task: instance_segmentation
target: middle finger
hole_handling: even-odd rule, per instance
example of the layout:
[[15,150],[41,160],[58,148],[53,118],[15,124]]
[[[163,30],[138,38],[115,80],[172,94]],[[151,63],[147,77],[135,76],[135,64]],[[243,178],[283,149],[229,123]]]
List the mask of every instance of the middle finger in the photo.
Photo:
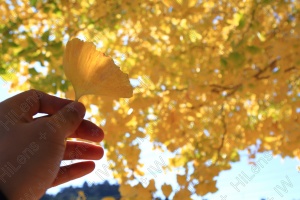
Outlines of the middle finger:
[[84,159],[89,160],[98,160],[102,158],[104,153],[104,152],[103,148],[97,145],[92,144],[88,143],[73,141],[67,141],[63,159],[64,160]]
[[104,133],[103,130],[93,123],[89,121],[85,120],[83,120],[75,132],[68,137],[71,138],[78,138],[95,142],[100,142],[102,141],[104,137]]

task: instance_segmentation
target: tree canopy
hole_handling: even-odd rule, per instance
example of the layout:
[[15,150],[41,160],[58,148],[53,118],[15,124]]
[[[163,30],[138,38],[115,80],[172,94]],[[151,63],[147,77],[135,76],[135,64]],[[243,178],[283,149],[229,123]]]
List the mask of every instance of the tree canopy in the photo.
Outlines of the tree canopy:
[[[230,163],[239,161],[239,151],[256,145],[256,152],[249,150],[249,157],[253,158],[257,152],[272,151],[274,155],[296,157],[300,158],[300,137],[299,133],[300,109],[300,72],[300,2],[293,0],[159,0],[89,0],[85,1],[73,0],[29,0],[11,0],[0,2],[0,31],[1,61],[0,72],[3,80],[11,82],[10,89],[13,91],[34,88],[48,93],[57,94],[64,98],[74,99],[74,94],[71,84],[63,74],[62,59],[66,42],[73,37],[77,37],[94,42],[101,51],[113,58],[115,62],[124,72],[128,73],[135,88],[133,97],[129,99],[115,99],[107,97],[88,96],[81,99],[89,112],[94,113],[90,118],[104,129],[105,135],[104,141],[115,177],[121,183],[120,191],[124,199],[150,199],[153,191],[161,188],[155,188],[153,180],[147,187],[142,187],[143,165],[140,161],[140,155],[144,144],[135,141],[139,138],[146,138],[153,142],[155,149],[175,154],[169,161],[166,170],[185,169],[185,175],[176,177],[181,189],[175,193],[174,199],[182,199],[193,194],[202,195],[217,191],[215,178],[221,171],[230,169]],[[172,188],[164,185],[163,192],[167,196],[172,192]],[[131,180],[138,180],[138,184],[132,187],[127,183]]]

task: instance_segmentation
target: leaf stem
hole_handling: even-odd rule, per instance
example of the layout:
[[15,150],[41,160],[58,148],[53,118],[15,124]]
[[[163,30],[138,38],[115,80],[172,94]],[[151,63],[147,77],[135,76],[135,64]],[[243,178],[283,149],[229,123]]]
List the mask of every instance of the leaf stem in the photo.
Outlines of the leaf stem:
[[74,90],[75,94],[75,102],[79,102],[77,101],[79,100],[81,96],[78,96],[76,92],[76,90]]

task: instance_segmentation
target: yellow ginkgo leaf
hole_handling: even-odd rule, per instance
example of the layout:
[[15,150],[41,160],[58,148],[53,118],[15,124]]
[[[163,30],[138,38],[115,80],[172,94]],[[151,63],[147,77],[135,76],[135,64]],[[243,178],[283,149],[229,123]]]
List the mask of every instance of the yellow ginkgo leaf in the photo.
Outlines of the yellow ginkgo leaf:
[[177,175],[177,181],[180,186],[181,184],[181,186],[186,184],[187,183],[186,178],[186,176],[184,175]]
[[75,97],[77,101],[81,96],[91,94],[115,97],[120,98],[120,97],[127,98],[131,97],[133,93],[133,89],[129,81],[128,75],[122,72],[119,67],[116,66],[112,58],[106,56],[102,53],[96,50],[95,45],[91,42],[84,42],[77,38],[74,38],[67,43],[66,48],[64,53],[63,62],[64,70],[67,77],[71,82],[74,88],[75,92]]
[[182,189],[177,192],[173,198],[175,200],[180,200],[184,199],[187,200],[191,199],[191,193],[188,188],[184,188],[186,189]]
[[169,197],[170,193],[171,195],[172,190],[173,190],[171,185],[169,185],[165,184],[161,186],[161,189],[165,197]]
[[152,178],[149,182],[149,185],[147,187],[148,190],[152,191],[152,192],[156,190],[155,183],[153,179]]

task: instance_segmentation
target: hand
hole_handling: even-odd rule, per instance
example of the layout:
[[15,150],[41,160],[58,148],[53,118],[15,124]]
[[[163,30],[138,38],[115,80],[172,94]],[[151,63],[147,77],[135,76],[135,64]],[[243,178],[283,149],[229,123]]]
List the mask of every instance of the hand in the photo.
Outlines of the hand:
[[[66,138],[78,138],[95,142],[100,142],[104,136],[103,131],[96,125],[88,121],[83,119],[85,112],[84,106],[80,103],[58,98],[36,90],[29,90],[4,101],[0,105],[0,189],[9,200],[20,199],[39,199],[45,192],[50,187],[58,185],[80,177],[92,172],[95,166],[94,162],[88,161],[77,163],[64,167],[60,167],[61,160],[86,159],[92,160],[101,159],[103,155],[103,150],[100,146],[82,142],[66,141]],[[36,113],[45,113],[49,115],[38,118],[32,118]]]

